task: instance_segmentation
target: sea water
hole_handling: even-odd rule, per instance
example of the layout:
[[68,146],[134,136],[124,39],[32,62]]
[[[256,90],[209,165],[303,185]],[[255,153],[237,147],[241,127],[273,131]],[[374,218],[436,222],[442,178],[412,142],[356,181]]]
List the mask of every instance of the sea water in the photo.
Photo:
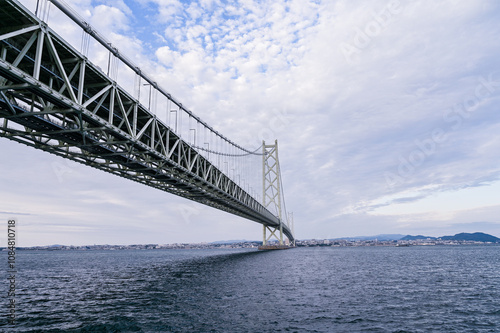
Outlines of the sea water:
[[[245,249],[169,250],[17,251],[16,325],[8,325],[6,300],[2,303],[0,325],[1,332],[500,332],[500,246],[415,246],[410,247],[334,247],[299,248],[279,251],[261,251]],[[7,274],[2,270],[2,293],[7,294]],[[7,265],[7,256],[3,255],[1,260]]]

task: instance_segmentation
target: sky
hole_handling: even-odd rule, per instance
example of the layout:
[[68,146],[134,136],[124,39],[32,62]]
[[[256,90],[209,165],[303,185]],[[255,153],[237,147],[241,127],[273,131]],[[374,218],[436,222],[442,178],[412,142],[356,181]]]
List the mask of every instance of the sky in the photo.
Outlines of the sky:
[[[214,128],[242,146],[254,148],[277,139],[287,209],[294,214],[296,239],[320,239],[383,234],[419,234],[438,236],[480,231],[500,237],[500,41],[500,3],[492,0],[338,1],[293,1],[65,0],[70,6],[168,92]],[[19,226],[18,241],[21,246],[60,244],[71,245],[206,242],[237,239],[261,240],[261,225],[5,139],[0,139],[0,219],[17,218]],[[53,5],[48,16],[48,25],[76,45],[81,45],[81,32],[62,19]],[[36,0],[21,0],[26,7],[35,10]]]

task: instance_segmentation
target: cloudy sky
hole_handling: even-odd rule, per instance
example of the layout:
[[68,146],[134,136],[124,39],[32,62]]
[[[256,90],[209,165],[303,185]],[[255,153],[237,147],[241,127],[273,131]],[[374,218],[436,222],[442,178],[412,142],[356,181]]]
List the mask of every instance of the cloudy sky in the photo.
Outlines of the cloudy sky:
[[[278,141],[287,209],[294,212],[296,237],[300,239],[385,234],[423,234],[433,236],[480,231],[500,236],[500,123],[500,3],[496,1],[423,0],[419,1],[330,1],[110,0],[65,0],[84,18],[165,89],[212,126],[237,143],[250,148],[258,147],[261,141]],[[233,239],[260,240],[262,231],[260,225],[88,167],[0,138],[0,218],[16,217],[19,222],[20,245],[73,244],[115,244],[197,242]],[[51,7],[48,21],[50,26],[80,47],[81,32],[68,27],[55,8]],[[36,0],[21,0],[24,5],[34,11]]]

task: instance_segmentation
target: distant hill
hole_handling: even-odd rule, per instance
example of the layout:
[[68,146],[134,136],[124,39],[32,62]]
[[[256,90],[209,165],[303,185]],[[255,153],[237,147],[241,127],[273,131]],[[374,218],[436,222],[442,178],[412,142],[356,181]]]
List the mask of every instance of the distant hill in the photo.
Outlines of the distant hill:
[[487,234],[479,232],[475,232],[477,233],[460,233],[453,236],[447,236],[439,237],[443,240],[455,240],[474,241],[485,242],[500,243],[500,238]]
[[405,235],[399,234],[379,234],[381,235],[369,236],[365,236],[347,237],[332,239],[329,240],[333,241],[337,240],[358,241],[372,241],[370,240],[386,241],[399,240]]
[[439,239],[444,240],[469,241],[489,242],[496,243],[500,243],[500,238],[487,234],[479,232],[474,233],[460,233],[453,236],[449,236],[435,237],[419,235],[415,236],[409,235],[403,237],[399,240],[407,241],[420,240],[428,240],[426,239],[435,240]]
[[435,237],[419,235],[415,236],[409,235],[406,236],[401,238],[400,240],[410,241],[411,240],[428,240],[426,239],[436,240],[437,238]]

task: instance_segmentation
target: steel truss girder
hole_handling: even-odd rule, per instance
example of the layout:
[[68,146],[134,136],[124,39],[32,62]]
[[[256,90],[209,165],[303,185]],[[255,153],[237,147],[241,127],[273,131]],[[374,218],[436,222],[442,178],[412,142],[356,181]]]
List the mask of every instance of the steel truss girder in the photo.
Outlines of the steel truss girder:
[[[0,37],[0,119],[0,136],[121,176],[254,221],[273,228],[281,226],[280,218],[274,215],[157,118],[133,97],[15,0],[4,0],[0,6],[7,12],[13,12],[12,19],[20,24],[5,25],[0,20],[0,31],[4,32]],[[291,231],[286,229],[285,233],[292,239]]]

